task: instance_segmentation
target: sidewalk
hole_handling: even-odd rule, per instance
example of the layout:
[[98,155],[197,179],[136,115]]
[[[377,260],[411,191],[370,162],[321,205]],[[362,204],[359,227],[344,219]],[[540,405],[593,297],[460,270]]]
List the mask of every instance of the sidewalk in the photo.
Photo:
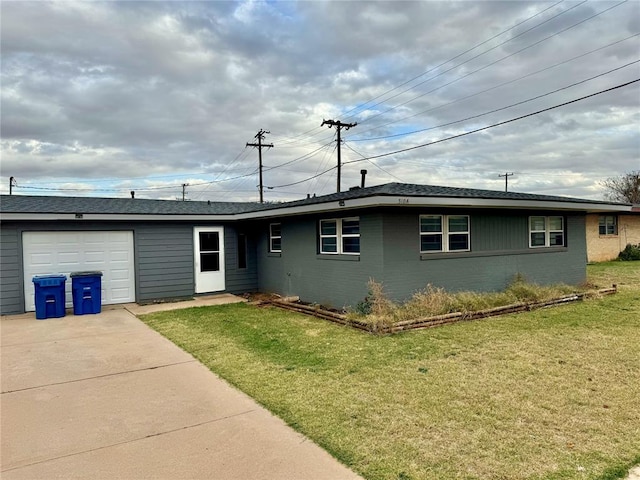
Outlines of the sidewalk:
[[185,304],[163,304],[144,307],[108,308],[98,315],[68,316],[58,319],[36,320],[33,313],[1,318],[2,393],[1,397],[1,475],[4,480],[32,478],[221,479],[353,479],[360,478],[305,437],[295,432],[247,396],[228,385],[192,357],[139,321],[130,311],[146,312],[152,308],[168,309],[191,305]]

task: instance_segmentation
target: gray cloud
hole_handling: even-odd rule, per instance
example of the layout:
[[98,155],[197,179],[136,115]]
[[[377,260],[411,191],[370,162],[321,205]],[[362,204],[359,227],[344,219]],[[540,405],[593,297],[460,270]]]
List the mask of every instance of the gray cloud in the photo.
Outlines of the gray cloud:
[[[2,192],[10,175],[18,179],[17,193],[127,195],[132,188],[149,197],[175,198],[186,182],[193,199],[256,200],[257,153],[244,147],[261,127],[272,132],[266,140],[276,146],[263,153],[267,168],[290,164],[264,172],[267,186],[285,185],[309,178],[335,166],[334,130],[319,126],[324,117],[359,123],[357,127],[345,133],[343,187],[359,184],[360,168],[369,169],[368,184],[399,181],[502,189],[499,172],[515,171],[510,184],[517,190],[599,198],[600,179],[640,168],[640,88],[636,84],[555,110],[466,137],[371,160],[362,159],[423,144],[578,98],[639,77],[640,63],[566,89],[569,85],[640,59],[640,37],[624,38],[640,33],[640,3],[630,1],[567,30],[563,30],[617,4],[610,2],[549,4],[545,2],[161,2],[2,2],[2,83],[1,104]],[[307,182],[266,191],[268,200],[298,199],[308,193],[327,194],[335,189],[335,169]],[[463,122],[458,121],[559,89],[557,93]],[[458,123],[409,135],[359,142],[355,140],[427,129],[453,122]],[[518,26],[474,49],[471,48],[521,22]]]

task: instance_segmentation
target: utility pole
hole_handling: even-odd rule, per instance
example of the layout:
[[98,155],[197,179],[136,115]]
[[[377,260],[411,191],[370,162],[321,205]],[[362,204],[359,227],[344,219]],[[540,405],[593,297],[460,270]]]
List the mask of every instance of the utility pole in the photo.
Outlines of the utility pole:
[[182,199],[183,203],[185,201],[185,197],[186,187],[190,185],[187,183],[183,183],[182,186]]
[[12,195],[12,190],[13,186],[17,186],[17,183],[15,177],[11,176],[9,182],[9,195]]
[[338,121],[330,120],[323,120],[321,126],[328,125],[328,128],[331,128],[332,126],[336,126],[337,132],[337,192],[339,193],[341,190],[341,129],[344,128],[347,130],[357,125],[357,123],[342,123],[339,119]]
[[265,131],[261,129],[255,136],[259,143],[247,143],[246,146],[258,147],[259,157],[259,185],[260,199],[260,203],[263,203],[263,175],[262,152],[262,148],[265,147],[269,148],[273,148],[274,144],[262,144],[262,140],[264,139],[264,135],[270,133],[269,131]]
[[500,174],[497,176],[501,177],[505,177],[505,192],[508,192],[508,177],[512,176],[515,174],[512,172],[505,172],[505,174]]

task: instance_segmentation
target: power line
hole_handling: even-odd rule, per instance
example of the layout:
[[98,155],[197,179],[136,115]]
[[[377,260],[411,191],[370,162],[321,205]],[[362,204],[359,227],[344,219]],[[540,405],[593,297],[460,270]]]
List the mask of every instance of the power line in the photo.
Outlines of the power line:
[[[338,145],[334,143],[330,152],[328,148],[326,149],[322,159],[316,168],[315,173],[316,174],[326,167],[325,166],[328,162],[327,157],[332,156],[335,151]],[[309,186],[307,193],[311,193],[314,189],[318,191],[324,191],[328,184],[331,177],[327,177],[321,188],[319,185],[319,178],[315,179],[314,184]]]
[[[416,96],[402,103],[395,105],[384,111],[366,118],[361,123],[369,122],[371,120],[416,100],[436,91],[459,81],[485,69],[542,43],[550,39],[605,13],[610,10],[619,6],[629,0],[624,0],[606,9],[550,35],[499,59],[488,64],[429,91]],[[431,78],[420,83],[419,85],[423,84],[444,74],[480,56],[473,57],[473,58],[448,69]],[[487,51],[492,51],[493,48]]]
[[334,166],[322,172],[311,177],[309,177],[300,181],[295,182],[287,184],[266,187],[269,189],[272,189],[286,187],[295,185],[300,184],[313,179],[321,176],[337,168],[337,166]]
[[[41,187],[24,185],[17,187],[23,189],[59,191],[94,191],[113,192],[126,191],[132,189],[132,188],[137,191],[144,191],[163,190],[176,189],[181,188],[176,185],[153,187],[134,188],[130,186],[117,188],[99,188],[95,189],[81,188],[59,188]],[[257,169],[250,173],[224,179],[205,182],[192,183],[190,186],[197,186],[208,185],[249,177],[254,175],[257,173]]]
[[266,168],[265,171],[271,170],[292,164],[305,159],[310,158],[315,154],[333,143],[333,139],[331,141],[306,154],[275,166]]
[[[534,26],[529,28],[518,34],[464,61],[439,73],[433,77],[416,84],[411,87],[369,107],[372,108],[399,96],[423,84],[441,76],[448,72],[457,68],[490,52],[511,41],[516,39],[562,15],[584,4],[588,0],[583,1],[557,14]],[[533,17],[519,23],[505,31],[500,33],[464,52],[430,69],[407,82],[401,85],[402,86],[425,75],[434,71],[467,53],[483,45],[520,25]],[[561,3],[559,2],[540,12],[540,14]],[[385,113],[404,104],[401,104],[381,113]],[[367,121],[381,114],[379,114],[366,118]]]
[[[223,170],[216,175],[213,180],[217,180],[225,173],[229,171],[233,171],[232,167],[240,161],[244,160],[248,155],[249,151],[246,146],[245,146]],[[197,198],[200,199],[208,189],[207,185],[200,193]],[[246,168],[242,170],[246,170]]]
[[387,153],[371,156],[361,160],[356,160],[344,163],[352,163],[384,157],[424,147],[465,136],[492,128],[513,122],[568,105],[611,91],[621,88],[640,81],[640,78],[610,88],[563,103],[527,114],[504,121],[449,137],[444,138],[436,141],[426,143]]
[[506,106],[495,109],[479,114],[471,116],[458,120],[422,129],[384,136],[361,139],[351,139],[348,141],[355,142],[370,141],[384,139],[399,137],[427,131],[452,125],[474,119],[504,110],[536,100],[584,83],[633,65],[640,62],[640,59],[639,59],[599,74],[543,94],[538,95],[519,102],[513,103]]
[[[610,47],[640,35],[640,33],[636,33],[627,37],[609,44],[573,57],[536,71],[524,75],[519,77],[471,94],[451,101],[426,110],[364,130],[359,132],[360,135],[383,127],[419,116],[459,102],[516,82],[517,81],[530,77],[565,64],[596,52]],[[356,142],[389,138],[396,136],[406,135],[404,134],[393,135],[360,139],[352,138],[347,139],[352,142]]]
[[394,178],[399,181],[404,183],[404,181],[392,173],[383,168],[372,161],[366,158],[366,156],[352,148],[349,144],[345,142],[345,146],[358,155],[365,159],[371,164],[375,167],[377,168],[391,177]]
[[[565,0],[560,0],[554,4],[540,11],[502,31],[445,61],[406,81],[374,97],[366,102],[343,113],[349,117],[354,116],[349,114],[363,108],[372,102],[426,75],[472,51],[529,21],[553,8]],[[282,140],[287,143],[296,141],[295,139],[303,136],[320,129],[320,127],[314,127],[293,137],[288,140]],[[535,28],[583,4],[586,0],[572,7],[557,14],[534,27]],[[522,33],[509,39],[501,45],[518,37],[532,29],[530,29]],[[380,104],[382,102],[368,107],[371,108]],[[319,132],[312,135],[312,137],[317,135]],[[405,91],[407,91],[418,85],[416,85]],[[388,100],[396,97],[391,97],[385,100]]]
[[[605,93],[639,82],[640,78],[621,84],[584,96],[524,115],[459,134],[434,141],[378,155],[369,156],[361,159],[344,162],[345,165],[363,161],[367,161],[409,151],[428,146],[459,138],[510,123],[565,106]],[[270,189],[285,187],[300,184],[318,177],[338,168],[334,166],[318,174],[299,181],[288,184],[266,187]]]

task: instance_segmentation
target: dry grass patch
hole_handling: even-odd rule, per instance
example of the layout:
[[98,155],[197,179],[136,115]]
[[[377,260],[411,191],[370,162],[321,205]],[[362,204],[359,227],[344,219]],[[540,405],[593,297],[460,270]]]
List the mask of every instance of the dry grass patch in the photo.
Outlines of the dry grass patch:
[[368,297],[349,314],[350,319],[364,322],[382,327],[388,327],[398,322],[423,318],[457,312],[467,313],[520,303],[531,303],[547,301],[585,290],[577,287],[563,284],[543,286],[527,282],[523,277],[517,276],[511,284],[503,292],[475,292],[467,291],[452,293],[440,288],[429,285],[424,289],[415,293],[407,302],[400,304],[392,302],[386,295],[382,284],[372,279],[368,282]]

